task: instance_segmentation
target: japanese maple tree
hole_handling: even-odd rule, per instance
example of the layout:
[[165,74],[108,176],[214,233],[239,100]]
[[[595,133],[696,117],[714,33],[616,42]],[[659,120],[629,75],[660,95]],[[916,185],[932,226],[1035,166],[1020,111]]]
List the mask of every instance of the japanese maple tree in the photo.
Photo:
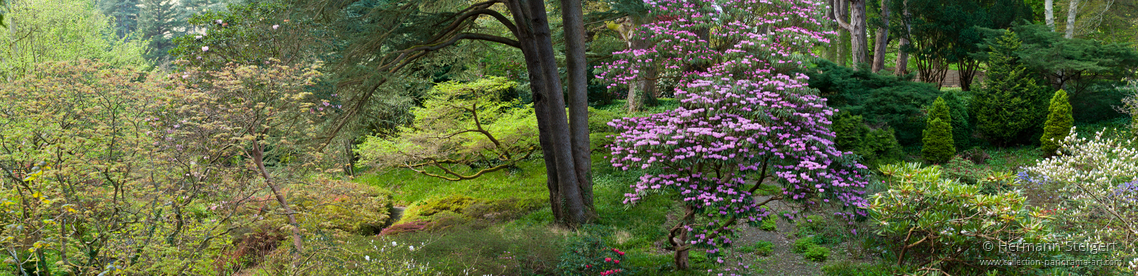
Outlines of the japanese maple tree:
[[[852,155],[835,149],[829,117],[837,111],[827,106],[816,90],[807,87],[806,75],[794,72],[816,57],[811,48],[828,42],[832,33],[823,31],[825,3],[817,1],[720,0],[710,1],[675,0],[649,1],[648,5],[656,21],[644,25],[635,35],[654,42],[652,48],[630,50],[614,53],[623,58],[604,66],[609,69],[600,76],[616,85],[637,79],[639,72],[659,69],[662,77],[676,78],[675,96],[681,103],[677,109],[645,117],[617,119],[609,124],[621,131],[611,147],[612,164],[623,169],[640,168],[647,172],[626,196],[625,203],[633,203],[660,190],[677,190],[686,211],[669,233],[669,240],[675,251],[675,264],[678,269],[688,269],[688,251],[694,247],[705,249],[714,257],[720,252],[718,248],[731,245],[734,225],[740,222],[756,225],[771,214],[764,205],[772,200],[789,200],[807,203],[835,203],[849,208],[834,214],[849,219],[864,217],[865,167],[856,162]],[[781,183],[783,194],[759,202],[751,195],[764,181]]]

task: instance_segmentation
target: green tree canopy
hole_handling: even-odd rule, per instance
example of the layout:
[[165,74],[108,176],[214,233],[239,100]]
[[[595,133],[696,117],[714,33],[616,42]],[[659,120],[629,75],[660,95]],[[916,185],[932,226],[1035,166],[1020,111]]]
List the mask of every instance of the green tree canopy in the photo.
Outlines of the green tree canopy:
[[5,41],[9,45],[0,49],[0,78],[4,81],[12,81],[33,70],[37,64],[42,62],[87,59],[95,59],[115,67],[134,68],[141,68],[147,64],[143,57],[146,47],[141,41],[117,39],[111,37],[113,31],[109,19],[96,11],[94,5],[88,1],[72,0],[29,0],[10,2],[6,17],[8,28],[0,29],[0,41]]

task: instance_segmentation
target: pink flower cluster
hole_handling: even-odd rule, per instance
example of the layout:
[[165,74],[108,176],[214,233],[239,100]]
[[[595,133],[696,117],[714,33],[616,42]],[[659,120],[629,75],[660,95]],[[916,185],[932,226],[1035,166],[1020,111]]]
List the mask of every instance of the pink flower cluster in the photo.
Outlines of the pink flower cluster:
[[824,3],[808,0],[771,1],[765,0],[735,0],[727,3],[693,0],[662,0],[646,2],[657,21],[643,25],[634,39],[645,39],[655,43],[652,49],[622,51],[613,54],[625,58],[603,66],[607,71],[600,76],[615,86],[643,78],[638,73],[651,66],[681,77],[674,92],[681,105],[676,109],[646,117],[617,119],[608,124],[621,132],[610,147],[612,165],[624,169],[636,168],[649,170],[626,196],[625,203],[635,203],[653,190],[676,189],[684,203],[700,214],[701,222],[685,226],[692,234],[691,244],[717,254],[717,247],[730,244],[734,221],[756,224],[769,215],[769,211],[758,203],[749,191],[759,174],[773,175],[783,187],[783,199],[805,202],[840,202],[851,211],[835,214],[852,219],[864,215],[865,167],[854,160],[850,154],[835,149],[829,117],[837,111],[827,106],[816,90],[808,88],[805,74],[793,73],[816,56],[811,51],[814,46],[827,42],[832,33],[822,31]]

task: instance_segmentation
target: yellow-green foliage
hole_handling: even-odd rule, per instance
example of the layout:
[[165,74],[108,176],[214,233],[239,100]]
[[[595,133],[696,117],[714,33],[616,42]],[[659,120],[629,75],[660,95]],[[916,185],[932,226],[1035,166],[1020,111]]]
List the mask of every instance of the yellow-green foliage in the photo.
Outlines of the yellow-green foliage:
[[300,214],[298,218],[299,223],[312,225],[325,229],[334,229],[356,234],[367,235],[378,233],[390,219],[391,199],[390,192],[379,188],[341,180],[316,179],[307,183],[300,183],[290,188],[286,193]]
[[[978,185],[963,184],[953,180],[941,178],[942,172],[939,166],[924,167],[916,163],[881,165],[880,170],[888,184],[888,190],[872,195],[869,209],[872,216],[879,224],[880,233],[897,244],[896,252],[900,252],[905,246],[905,254],[898,256],[903,260],[941,260],[941,262],[924,263],[939,269],[969,267],[979,264],[979,260],[996,258],[1007,255],[997,250],[980,250],[983,243],[995,245],[1002,241],[1021,241],[1025,243],[1053,241],[1053,236],[1046,226],[1047,218],[1039,208],[1027,210],[1026,197],[1018,191],[1005,191],[986,195]],[[945,271],[954,274],[969,274],[958,271]]]
[[589,107],[589,119],[590,147],[592,151],[603,151],[605,146],[612,144],[613,141],[616,134],[613,128],[607,124],[622,115],[619,114],[611,110]]
[[1049,112],[1044,128],[1043,136],[1040,138],[1041,144],[1041,148],[1045,154],[1050,155],[1054,154],[1062,142],[1070,132],[1073,122],[1072,108],[1068,99],[1067,93],[1060,88],[1054,95],[1050,101]]
[[[445,170],[455,170],[454,164],[460,164],[489,167],[495,170],[511,166],[528,156],[539,148],[536,121],[532,105],[522,104],[517,100],[506,100],[506,93],[511,91],[518,84],[499,77],[488,77],[476,81],[463,83],[454,81],[438,84],[434,89],[431,97],[424,102],[424,107],[412,109],[415,119],[412,127],[402,127],[398,136],[387,138],[371,136],[357,149],[364,163],[374,164],[383,167],[406,167],[420,171],[427,166]],[[441,173],[437,175],[450,177],[454,180],[467,179],[456,174]],[[475,177],[482,175],[477,172],[471,175]]]
[[943,98],[938,97],[934,102],[933,107],[929,110],[928,122],[924,131],[922,153],[922,157],[931,162],[936,163],[942,163],[952,158],[955,154],[956,150],[954,145],[951,121],[949,110]]
[[35,70],[36,63],[55,61],[72,61],[80,59],[96,59],[106,64],[121,68],[142,69],[147,63],[143,56],[146,50],[145,41],[136,40],[115,40],[110,19],[96,11],[90,1],[72,0],[24,0],[8,2],[5,7],[4,19],[8,26],[0,33],[0,41],[5,41],[4,50],[0,52],[0,81],[10,81]]
[[459,213],[475,202],[474,198],[467,196],[457,195],[447,197],[424,201],[412,207],[409,213],[414,213],[423,216],[430,216],[447,211]]

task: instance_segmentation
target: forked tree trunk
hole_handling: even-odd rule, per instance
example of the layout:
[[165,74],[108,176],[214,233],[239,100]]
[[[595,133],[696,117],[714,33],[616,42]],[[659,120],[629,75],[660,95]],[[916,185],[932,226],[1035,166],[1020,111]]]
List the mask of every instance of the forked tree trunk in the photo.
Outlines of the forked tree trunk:
[[[850,47],[852,59],[851,66],[856,68],[860,63],[869,63],[868,54],[868,44],[866,30],[866,0],[845,0],[843,6],[849,6],[850,22],[845,22],[846,17],[841,15],[837,17],[837,22],[842,29],[844,29],[850,33]],[[843,8],[837,12],[841,13],[847,9]]]
[[539,130],[539,140],[545,160],[551,207],[559,223],[572,227],[588,222],[591,209],[584,205],[592,200],[585,200],[581,187],[592,187],[579,182],[571,136],[555,58],[550,31],[543,1],[533,0],[507,0],[505,3],[513,16],[517,29],[516,35],[526,62],[534,95],[534,104]]
[[690,206],[685,206],[685,212],[676,225],[670,229],[668,239],[669,242],[675,252],[673,258],[674,264],[677,270],[686,270],[690,269],[689,253],[691,246],[689,240],[689,233],[687,229],[694,221],[695,210]]

